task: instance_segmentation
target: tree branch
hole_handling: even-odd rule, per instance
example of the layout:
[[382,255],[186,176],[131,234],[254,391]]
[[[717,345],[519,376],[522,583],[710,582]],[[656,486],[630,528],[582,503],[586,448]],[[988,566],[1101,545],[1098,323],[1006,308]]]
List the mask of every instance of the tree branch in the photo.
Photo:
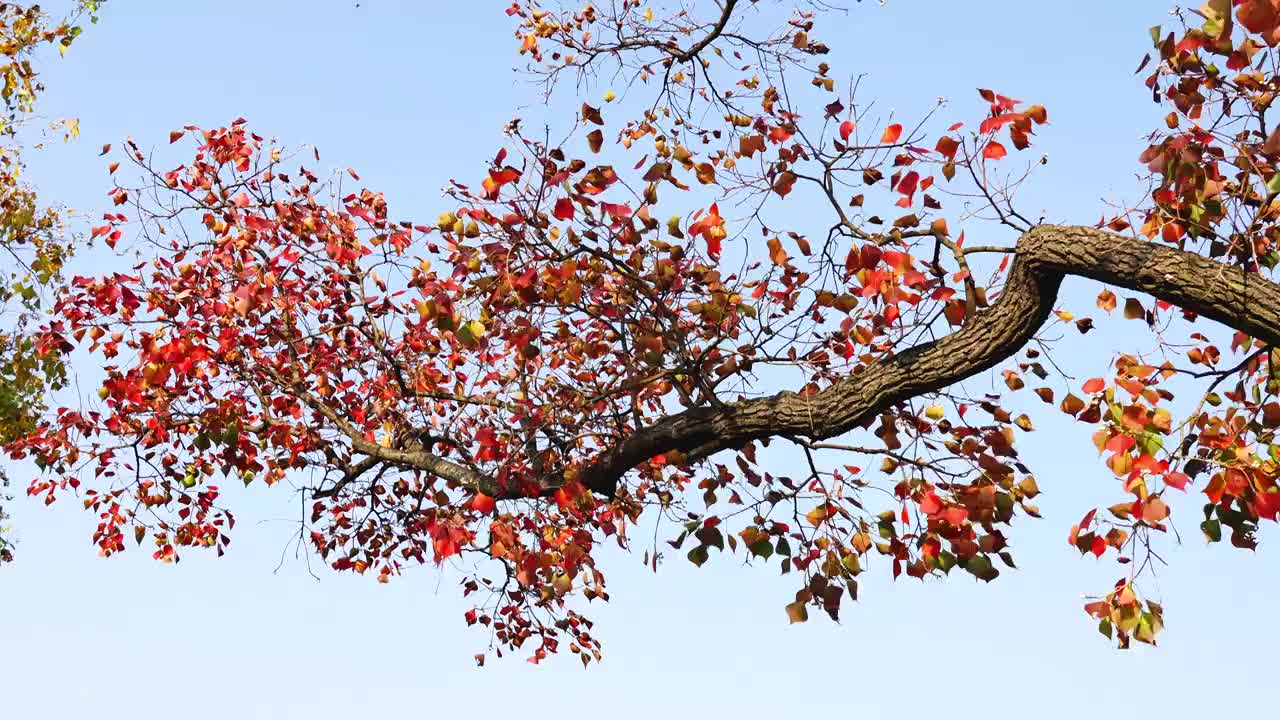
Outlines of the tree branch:
[[[696,408],[665,417],[636,432],[586,466],[577,477],[588,490],[612,498],[626,472],[657,455],[679,450],[692,462],[766,437],[785,436],[824,441],[868,424],[881,413],[910,398],[943,389],[991,368],[1016,353],[1030,341],[1052,312],[1062,279],[1070,274],[1145,293],[1221,323],[1272,346],[1280,346],[1280,285],[1196,254],[1091,227],[1042,225],[1025,232],[1016,244],[1014,260],[999,299],[952,334],[865,366],[821,391],[805,395],[787,391],[772,396]],[[368,441],[324,403],[312,403],[350,437],[355,450],[381,462],[416,468],[500,498],[528,497],[501,489],[491,477],[424,451],[382,447]],[[540,495],[547,495],[564,482],[560,477],[544,481]]]
[[700,40],[686,50],[676,55],[675,59],[680,62],[687,62],[693,59],[724,33],[738,0],[727,0],[723,8],[721,17],[709,33]]
[[1280,346],[1280,286],[1261,277],[1192,253],[1089,227],[1043,225],[1026,232],[1018,241],[1009,276],[998,301],[953,334],[867,366],[822,391],[808,395],[787,392],[717,407],[697,408],[666,417],[637,432],[596,459],[579,477],[585,486],[596,493],[612,497],[621,478],[635,466],[659,454],[679,450],[704,458],[718,451],[739,448],[756,439],[790,434],[820,440],[837,436],[863,425],[903,400],[945,388],[988,369],[1012,355],[1030,341],[1051,313],[1063,277],[1070,275],[1085,277],[1144,293],[1219,322],[1273,346]]

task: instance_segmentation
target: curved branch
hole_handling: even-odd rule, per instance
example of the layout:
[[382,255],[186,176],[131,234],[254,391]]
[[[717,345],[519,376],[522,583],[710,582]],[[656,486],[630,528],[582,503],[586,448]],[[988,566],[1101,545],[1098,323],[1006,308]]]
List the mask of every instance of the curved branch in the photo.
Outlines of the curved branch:
[[596,493],[612,497],[621,478],[633,467],[659,454],[681,450],[696,459],[771,436],[790,435],[819,440],[835,437],[867,423],[886,410],[907,399],[942,389],[988,369],[1016,353],[1034,336],[1050,314],[1063,278],[1071,274],[1145,293],[1221,323],[1273,346],[1280,346],[1280,285],[1195,254],[1090,227],[1045,225],[1031,229],[1019,239],[1009,276],[998,301],[955,333],[872,364],[821,391],[806,395],[789,392],[716,407],[696,408],[660,419],[598,457],[580,476],[581,483]]

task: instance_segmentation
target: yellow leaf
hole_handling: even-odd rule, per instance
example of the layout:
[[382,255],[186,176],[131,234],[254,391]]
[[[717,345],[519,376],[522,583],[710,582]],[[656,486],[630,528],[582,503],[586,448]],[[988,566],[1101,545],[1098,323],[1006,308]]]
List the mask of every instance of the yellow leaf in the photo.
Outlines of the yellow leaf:
[[828,505],[824,504],[816,507],[806,514],[806,518],[810,523],[816,527],[821,525],[830,515],[830,510]]

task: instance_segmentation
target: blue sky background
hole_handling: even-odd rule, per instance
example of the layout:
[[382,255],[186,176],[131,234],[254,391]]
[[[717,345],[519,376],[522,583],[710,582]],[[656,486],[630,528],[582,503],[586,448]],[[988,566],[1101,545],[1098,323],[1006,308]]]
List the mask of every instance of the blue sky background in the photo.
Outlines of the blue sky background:
[[[178,566],[159,565],[141,551],[101,561],[88,540],[96,519],[69,499],[50,509],[20,499],[11,506],[20,539],[19,562],[0,571],[0,718],[312,718],[513,715],[536,718],[601,713],[610,718],[651,718],[658,714],[730,716],[828,711],[906,717],[1063,718],[1143,712],[1170,717],[1269,711],[1270,651],[1280,638],[1270,607],[1278,594],[1276,532],[1266,527],[1257,553],[1203,544],[1193,499],[1174,508],[1184,544],[1165,548],[1172,563],[1149,588],[1165,601],[1167,628],[1159,648],[1113,651],[1081,610],[1081,593],[1103,591],[1120,575],[1116,565],[1082,557],[1065,542],[1068,530],[1089,508],[1118,494],[1082,429],[1044,411],[1021,447],[1041,482],[1043,519],[1019,521],[1011,537],[1021,567],[986,587],[961,572],[945,583],[889,582],[882,568],[865,576],[861,601],[836,625],[816,617],[805,625],[788,626],[783,608],[796,587],[773,567],[739,567],[739,557],[717,558],[699,572],[677,555],[655,577],[634,558],[605,554],[613,602],[593,610],[606,644],[605,662],[586,671],[569,656],[536,668],[516,658],[473,667],[485,636],[465,629],[456,575],[424,569],[384,586],[362,577],[336,575],[288,552],[298,498],[256,485],[238,496],[239,525],[228,557],[188,553]],[[243,115],[259,133],[320,147],[325,166],[358,168],[363,183],[385,192],[395,215],[433,218],[443,207],[438,190],[451,175],[475,179],[501,142],[501,125],[538,96],[514,74],[510,29],[500,0],[464,2],[235,0],[206,1],[114,0],[64,59],[45,66],[45,115],[81,117],[82,140],[31,155],[31,175],[45,196],[100,214],[110,182],[99,149],[128,135],[163,151],[169,130],[191,123],[214,127]],[[1132,73],[1148,44],[1147,27],[1168,20],[1168,0],[1080,0],[1074,2],[891,0],[856,4],[819,34],[836,49],[834,67],[868,74],[864,94],[912,116],[940,95],[958,99],[954,116],[972,120],[980,110],[974,87],[988,87],[1048,106],[1051,120],[1036,145],[1052,159],[1029,190],[1025,206],[1054,220],[1093,223],[1109,198],[1134,199],[1142,136],[1163,116]],[[1135,328],[1097,318],[1101,328],[1058,351],[1078,379],[1100,374],[1117,342],[1132,346]],[[1070,280],[1065,305],[1088,312],[1097,286]],[[20,491],[30,470],[9,465]],[[104,259],[90,254],[82,273]]]

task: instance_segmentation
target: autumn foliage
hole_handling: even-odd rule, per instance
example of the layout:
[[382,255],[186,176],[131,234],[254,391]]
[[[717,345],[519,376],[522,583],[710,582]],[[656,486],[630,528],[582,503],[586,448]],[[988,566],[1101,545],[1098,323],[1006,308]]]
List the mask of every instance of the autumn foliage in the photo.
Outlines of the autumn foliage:
[[[1166,301],[1162,278],[1132,280],[1129,297],[1102,288],[1096,308],[1116,321],[1152,328],[1157,352],[1118,347],[1107,377],[1067,381],[1044,343],[1011,348],[993,372],[1002,392],[980,392],[941,372],[926,392],[873,404],[856,428],[806,426],[800,408],[891,363],[906,364],[941,337],[976,327],[1016,290],[1024,237],[1045,237],[1016,206],[1015,189],[1043,164],[1024,152],[1050,117],[1046,108],[983,88],[983,117],[879,118],[827,64],[820,16],[729,1],[707,17],[662,14],[636,3],[556,9],[518,1],[506,10],[526,72],[552,93],[574,92],[560,78],[623,77],[628,82],[576,97],[556,142],[513,121],[490,162],[447,187],[449,203],[433,222],[400,221],[354,170],[323,174],[315,157],[269,143],[241,119],[219,129],[179,128],[168,139],[182,163],[157,167],[146,150],[128,141],[110,167],[118,182],[93,239],[111,248],[143,248],[145,260],[125,271],[72,279],[38,339],[41,357],[86,351],[106,372],[96,401],[62,407],[6,447],[38,468],[28,492],[47,503],[73,495],[100,518],[93,539],[104,556],[141,544],[166,563],[192,547],[224,552],[235,533],[223,485],[302,483],[310,548],[335,568],[389,579],[415,566],[449,564],[465,574],[461,590],[476,601],[464,621],[486,627],[496,653],[518,648],[535,661],[566,647],[589,663],[602,648],[583,609],[608,597],[598,551],[606,543],[634,551],[655,570],[676,551],[697,566],[731,553],[797,578],[785,612],[793,623],[818,610],[834,618],[856,597],[864,569],[921,579],[963,572],[989,582],[1013,565],[1011,523],[1037,513],[1038,482],[1016,448],[1037,413],[1063,413],[1093,429],[1099,506],[1068,532],[1080,553],[1116,560],[1120,580],[1084,607],[1109,638],[1155,642],[1164,609],[1138,593],[1175,516],[1199,526],[1206,538],[1252,549],[1260,523],[1280,516],[1280,359],[1263,338],[1227,333]],[[1212,0],[1169,33],[1156,29],[1143,72],[1147,90],[1170,114],[1140,153],[1152,190],[1140,206],[1110,210],[1091,236],[1127,247],[1157,245],[1219,262],[1267,287],[1280,257],[1280,133],[1266,115],[1276,95],[1280,7],[1269,0]],[[799,198],[826,213],[819,233],[794,229],[785,212]],[[1089,333],[1095,321],[1058,308],[1047,324],[1067,333]],[[772,445],[790,446],[803,465],[771,465]]]
[[[86,19],[96,23],[99,0],[78,0],[68,18],[54,19],[35,4],[0,2],[0,258],[0,366],[0,444],[31,430],[45,407],[49,391],[61,387],[67,377],[60,355],[35,352],[41,310],[63,279],[61,270],[75,248],[74,236],[66,229],[62,211],[37,193],[24,176],[24,133],[32,133],[39,94],[43,89],[38,68],[52,47],[63,55],[83,30],[77,22]],[[0,471],[0,564],[13,558],[3,505],[10,478]],[[54,122],[69,140],[78,135],[77,120]]]

